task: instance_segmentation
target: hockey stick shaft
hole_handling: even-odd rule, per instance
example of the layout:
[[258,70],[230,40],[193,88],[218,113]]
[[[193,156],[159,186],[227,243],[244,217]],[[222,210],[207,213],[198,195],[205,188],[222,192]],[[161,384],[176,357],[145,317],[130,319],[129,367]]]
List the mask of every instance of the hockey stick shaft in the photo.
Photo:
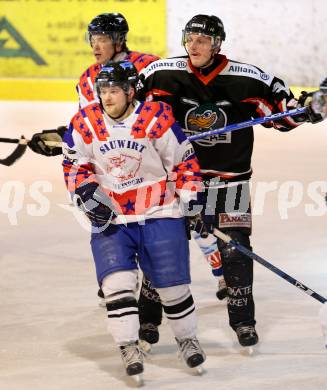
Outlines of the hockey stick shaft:
[[256,125],[278,120],[288,116],[294,116],[306,113],[307,107],[302,107],[274,114],[271,115],[253,119],[246,121],[234,124],[228,125],[224,127],[217,129],[200,133],[201,134],[196,134],[188,137],[188,140],[193,141],[215,135],[232,132],[237,130]]
[[[187,138],[191,141],[204,138],[208,136],[216,135],[230,132],[259,124],[267,123],[268,122],[281,119],[288,116],[293,116],[306,113],[306,107],[298,108],[282,112],[263,117],[258,118],[238,123],[233,124],[217,129],[190,136]],[[4,138],[0,138],[0,142],[9,143],[19,143],[20,139]],[[61,147],[61,142],[46,141],[46,145],[51,146],[56,146]]]
[[0,136],[0,142],[5,143],[17,143],[17,145],[20,141],[20,139],[5,138],[1,138]]
[[258,262],[262,265],[270,270],[285,280],[296,287],[317,300],[322,303],[326,303],[327,299],[314,291],[280,269],[275,266],[256,254],[234,240],[229,236],[217,229],[214,229],[214,235],[230,245],[234,247],[240,252],[244,254],[248,257]]
[[[233,131],[253,126],[257,124],[261,124],[280,119],[284,117],[297,115],[302,114],[306,112],[306,107],[290,110],[268,116],[258,118],[235,124],[228,125],[219,129],[217,129],[193,135],[187,138],[191,141],[224,133],[233,132]],[[0,160],[0,163],[6,165],[11,165],[19,158],[23,155],[26,149],[22,149],[22,145],[28,145],[28,139],[23,143],[22,139],[0,138],[0,142],[9,143],[19,143],[17,150],[5,160]],[[61,142],[51,141],[45,141],[45,145],[53,147],[61,147]]]

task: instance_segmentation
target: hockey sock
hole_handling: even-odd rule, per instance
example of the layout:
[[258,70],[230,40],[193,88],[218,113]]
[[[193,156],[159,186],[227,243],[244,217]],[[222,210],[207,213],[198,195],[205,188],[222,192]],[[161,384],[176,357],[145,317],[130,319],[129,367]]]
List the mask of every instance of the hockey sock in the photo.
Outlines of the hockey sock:
[[209,234],[207,238],[202,238],[198,233],[194,232],[192,235],[196,242],[199,246],[206,259],[208,263],[211,267],[212,274],[216,277],[222,276],[223,274],[222,262],[220,252],[217,245],[217,238],[213,234]]
[[194,301],[188,285],[182,285],[165,288],[157,289],[162,301],[163,307],[170,326],[176,338],[180,340],[188,338],[192,338],[196,337],[197,323],[196,319]]
[[124,272],[118,272],[111,274],[104,278],[102,285],[102,289],[105,297],[108,318],[107,322],[109,331],[117,344],[120,345],[124,345],[138,340],[139,322],[137,302],[135,296],[135,292],[137,280],[137,271],[126,271]]

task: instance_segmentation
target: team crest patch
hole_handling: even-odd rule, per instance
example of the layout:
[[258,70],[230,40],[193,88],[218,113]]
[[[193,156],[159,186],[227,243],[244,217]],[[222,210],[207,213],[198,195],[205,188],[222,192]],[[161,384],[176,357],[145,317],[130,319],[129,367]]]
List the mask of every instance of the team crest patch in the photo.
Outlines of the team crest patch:
[[126,154],[120,154],[113,157],[108,158],[107,172],[109,173],[120,181],[123,181],[131,179],[135,177],[140,167],[142,161],[142,157],[137,157]]
[[229,228],[238,227],[251,228],[252,222],[252,217],[250,213],[220,213],[219,216],[219,227],[222,228]]
[[[219,102],[215,103],[206,103],[201,105],[194,101],[185,98],[182,102],[194,106],[186,112],[185,121],[185,134],[188,136],[199,134],[224,127],[227,123],[227,116],[222,105],[220,106]],[[219,143],[231,143],[231,133],[224,133],[221,134],[209,136],[194,142],[200,145],[209,147]],[[225,101],[223,105],[226,105]]]

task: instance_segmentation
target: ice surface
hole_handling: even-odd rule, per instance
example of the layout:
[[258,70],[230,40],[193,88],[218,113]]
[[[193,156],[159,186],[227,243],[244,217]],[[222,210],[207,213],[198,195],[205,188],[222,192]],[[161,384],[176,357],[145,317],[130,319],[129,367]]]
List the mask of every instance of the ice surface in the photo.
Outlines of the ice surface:
[[[0,390],[74,390],[126,389],[133,386],[125,377],[120,358],[106,329],[104,309],[98,307],[96,278],[89,243],[89,233],[78,224],[72,213],[64,187],[59,157],[51,158],[42,157],[29,150],[13,167],[0,166],[0,238],[1,242],[0,263],[1,270],[0,329]],[[215,298],[216,283],[196,246],[192,243],[192,257],[193,291],[198,310],[199,336],[208,358],[205,364],[206,373],[200,377],[187,372],[177,360],[176,348],[171,332],[165,322],[160,329],[160,341],[146,361],[144,377],[146,389],[216,389],[223,390],[292,389],[301,390],[326,388],[327,372],[327,358],[318,316],[321,304],[259,265],[255,264],[255,293],[257,328],[260,338],[260,343],[253,357],[241,353],[234,333],[229,329],[225,305]],[[321,190],[326,191],[327,171],[326,166],[327,124],[323,123],[314,126],[304,125],[290,133],[284,134],[258,126],[255,130],[256,139],[253,163],[254,173],[253,187],[255,214],[263,214],[254,216],[252,245],[257,253],[324,296],[327,297],[327,211],[320,199],[320,209],[307,193],[313,182],[321,182]],[[0,137],[31,136],[34,132],[66,124],[77,108],[74,103],[0,102]],[[267,194],[264,206],[260,207],[260,188],[262,181],[269,182],[275,190]],[[40,210],[36,186],[48,201],[48,209]],[[4,158],[14,146],[1,144],[0,158]],[[308,204],[316,205],[317,216],[307,216]],[[285,210],[285,201],[299,202],[298,206]],[[6,208],[12,209],[14,204],[20,205],[18,212],[5,213]],[[45,215],[33,216],[37,212]]]

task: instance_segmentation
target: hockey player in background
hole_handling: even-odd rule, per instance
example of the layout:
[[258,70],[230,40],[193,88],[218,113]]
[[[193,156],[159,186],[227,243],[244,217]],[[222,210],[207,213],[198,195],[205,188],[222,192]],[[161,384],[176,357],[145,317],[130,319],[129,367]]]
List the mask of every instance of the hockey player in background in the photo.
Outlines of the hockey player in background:
[[[95,78],[105,63],[110,60],[117,61],[125,60],[134,63],[135,67],[139,71],[153,61],[160,58],[156,56],[129,50],[127,46],[127,35],[129,28],[127,21],[121,13],[103,13],[92,19],[88,26],[87,39],[91,47],[96,63],[87,68],[80,78],[76,87],[79,99],[79,107],[82,108],[89,104],[97,101],[93,88],[94,86]],[[57,147],[50,147],[45,144],[45,141],[61,141],[66,128],[64,125],[56,129],[34,134],[32,139],[29,144],[33,151],[40,154],[48,156],[53,156],[61,154],[61,149]]]
[[170,105],[159,102],[140,102],[135,99],[135,85],[139,76],[132,63],[124,61],[106,63],[96,78],[96,90],[101,102],[89,105],[75,115],[64,135],[63,151],[64,157],[63,165],[66,184],[76,203],[92,223],[91,245],[95,263],[98,282],[105,296],[109,330],[120,351],[128,375],[139,375],[143,370],[143,360],[138,344],[139,319],[136,295],[138,274],[136,256],[141,269],[159,293],[166,316],[174,334],[182,358],[189,367],[197,367],[203,363],[205,356],[196,337],[196,321],[193,299],[189,288],[190,280],[189,250],[185,220],[181,211],[180,202],[197,198],[197,191],[202,190],[198,163],[191,145],[174,119]]
[[150,63],[160,58],[156,56],[129,50],[126,42],[129,29],[127,21],[121,13],[106,13],[99,15],[92,20],[88,26],[87,37],[91,47],[96,63],[90,66],[82,75],[77,86],[77,90],[79,95],[80,109],[91,103],[97,101],[96,97],[93,90],[95,79],[104,64],[110,60],[115,61],[119,61],[123,60],[132,62],[136,68],[138,72]]
[[[220,54],[221,46],[226,37],[222,21],[217,16],[195,15],[186,25],[181,38],[187,55],[176,58],[159,60],[151,64],[142,71],[144,87],[142,92],[148,100],[165,102],[171,105],[175,116],[187,136],[222,127],[230,124],[244,121],[293,108],[298,104],[289,89],[281,79],[270,75],[255,66],[231,60]],[[207,191],[207,204],[202,213],[202,220],[197,225],[205,224],[207,229],[212,232],[214,227],[220,229],[249,249],[252,222],[249,189],[249,181],[252,175],[251,160],[253,145],[253,129],[249,127],[232,133],[211,136],[193,143],[200,165]],[[253,261],[218,239],[218,245],[221,255],[228,294],[228,305],[229,322],[242,346],[253,346],[259,341],[255,326],[255,312],[252,292],[253,278]],[[322,119],[321,115],[316,115],[308,105],[307,114],[295,117],[287,117],[277,122],[268,124],[267,127],[274,127],[281,131],[288,131],[307,121],[314,123]]]

